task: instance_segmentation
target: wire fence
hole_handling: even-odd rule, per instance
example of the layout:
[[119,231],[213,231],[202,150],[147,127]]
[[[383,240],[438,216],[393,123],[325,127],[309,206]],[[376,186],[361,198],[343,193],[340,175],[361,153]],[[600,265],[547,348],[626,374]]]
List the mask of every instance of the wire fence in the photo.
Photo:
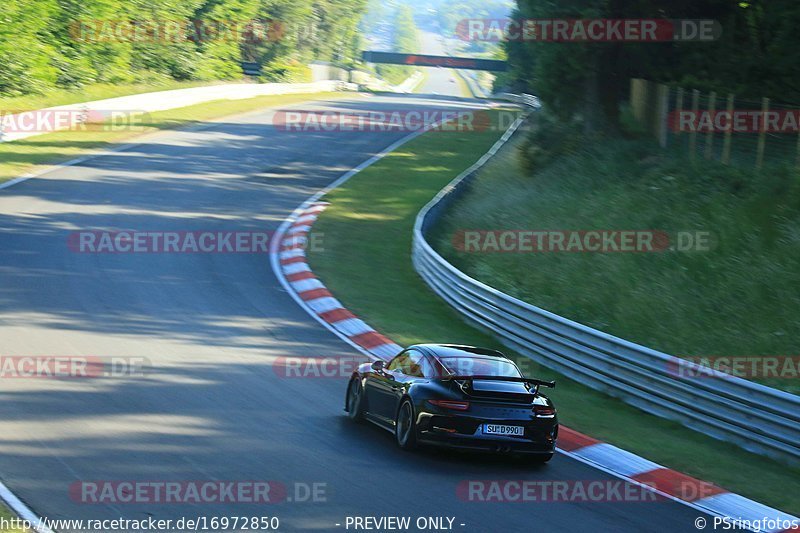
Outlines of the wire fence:
[[800,107],[771,101],[767,98],[757,100],[738,98],[733,94],[725,94],[674,87],[641,79],[631,79],[630,104],[635,119],[656,137],[662,147],[676,147],[688,153],[691,159],[717,160],[724,164],[758,168],[772,164],[788,164],[800,169]]

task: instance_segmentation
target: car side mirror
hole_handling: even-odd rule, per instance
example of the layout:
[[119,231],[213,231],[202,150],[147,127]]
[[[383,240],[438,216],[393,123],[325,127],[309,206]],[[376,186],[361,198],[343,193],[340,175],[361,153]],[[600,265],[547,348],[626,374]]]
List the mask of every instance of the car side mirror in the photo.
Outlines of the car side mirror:
[[371,369],[375,372],[382,372],[385,364],[383,360],[375,360],[371,365]]

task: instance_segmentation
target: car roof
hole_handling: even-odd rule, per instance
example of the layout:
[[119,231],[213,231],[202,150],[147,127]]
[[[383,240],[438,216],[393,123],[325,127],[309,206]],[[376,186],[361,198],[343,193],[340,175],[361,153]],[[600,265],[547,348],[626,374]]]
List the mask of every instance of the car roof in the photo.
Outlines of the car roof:
[[409,347],[409,349],[413,348],[417,348],[437,358],[442,357],[465,357],[500,358],[510,360],[509,358],[499,351],[474,346],[453,344],[418,344]]

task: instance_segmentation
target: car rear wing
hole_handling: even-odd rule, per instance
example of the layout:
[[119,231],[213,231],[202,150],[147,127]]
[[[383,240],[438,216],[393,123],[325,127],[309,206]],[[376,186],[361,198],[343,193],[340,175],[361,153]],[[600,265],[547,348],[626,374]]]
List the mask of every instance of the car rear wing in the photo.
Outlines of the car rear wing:
[[523,383],[527,383],[537,387],[542,386],[551,388],[555,388],[556,381],[548,381],[531,378],[504,376],[472,375],[453,375],[440,378],[444,381],[453,381],[484,380],[503,381]]

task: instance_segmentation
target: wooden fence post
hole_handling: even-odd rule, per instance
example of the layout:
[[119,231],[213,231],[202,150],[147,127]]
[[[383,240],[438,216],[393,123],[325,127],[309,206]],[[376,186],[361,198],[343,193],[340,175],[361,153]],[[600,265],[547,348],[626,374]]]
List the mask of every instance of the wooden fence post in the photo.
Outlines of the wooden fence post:
[[724,135],[724,142],[722,156],[722,163],[726,165],[730,164],[731,145],[733,126],[734,96],[733,94],[729,94],[727,98],[728,127]]
[[764,156],[766,136],[766,128],[765,119],[769,109],[769,98],[762,98],[762,105],[760,125],[760,129],[757,147],[756,168],[758,170],[762,169]]
[[697,131],[696,127],[697,123],[699,107],[699,98],[700,94],[698,89],[693,89],[692,94],[692,115],[695,126],[690,133],[689,146],[690,154],[690,158],[693,162],[696,157]]
[[657,92],[658,102],[658,113],[657,122],[659,143],[662,148],[666,148],[668,139],[667,119],[669,104],[669,86],[659,83]]
[[709,98],[708,111],[711,118],[712,125],[705,138],[705,159],[710,160],[713,155],[713,150],[714,122],[715,124],[714,116],[716,97],[716,91],[711,91]]
[[796,166],[799,171],[800,169],[800,131],[798,132],[797,141],[797,147]]
[[673,114],[673,132],[677,137],[681,133],[679,120],[681,111],[682,111],[684,98],[684,90],[682,87],[677,90],[676,102],[676,106],[675,110]]

